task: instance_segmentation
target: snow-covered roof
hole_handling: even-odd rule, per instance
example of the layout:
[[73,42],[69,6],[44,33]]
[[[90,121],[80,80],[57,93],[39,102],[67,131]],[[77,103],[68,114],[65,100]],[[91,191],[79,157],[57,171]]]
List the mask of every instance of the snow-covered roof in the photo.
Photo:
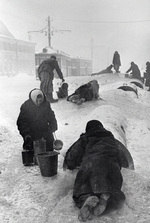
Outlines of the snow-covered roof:
[[15,39],[15,38],[7,28],[0,19],[0,37],[5,37],[13,39]]
[[70,55],[62,51],[55,49],[51,47],[45,47],[45,49],[44,47],[42,51],[39,50],[34,53],[38,54],[43,53],[54,54],[58,54],[58,53],[62,55],[70,57]]

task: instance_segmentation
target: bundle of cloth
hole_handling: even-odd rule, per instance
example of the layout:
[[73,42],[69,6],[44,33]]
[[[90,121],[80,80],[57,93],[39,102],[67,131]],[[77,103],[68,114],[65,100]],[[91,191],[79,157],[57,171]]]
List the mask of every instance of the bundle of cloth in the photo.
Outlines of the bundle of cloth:
[[78,88],[75,91],[75,92],[67,97],[67,101],[69,101],[75,103],[79,105],[86,101],[90,101],[94,99],[99,99],[99,85],[97,80],[94,80],[90,81],[86,84],[82,85]]

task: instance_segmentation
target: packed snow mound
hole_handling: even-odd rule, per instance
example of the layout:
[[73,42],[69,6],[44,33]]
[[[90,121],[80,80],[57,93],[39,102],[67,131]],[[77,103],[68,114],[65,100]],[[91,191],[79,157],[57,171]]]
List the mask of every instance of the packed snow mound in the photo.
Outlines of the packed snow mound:
[[117,139],[125,145],[126,145],[126,138],[125,134],[126,128],[126,119],[124,115],[122,115],[122,113],[120,109],[114,106],[108,105],[104,105],[97,108],[88,116],[88,120],[96,119],[100,121],[101,121],[105,128],[113,133],[116,139]]
[[[104,222],[113,223],[127,222],[134,223],[146,223],[150,222],[149,208],[150,206],[150,182],[149,178],[150,172],[150,166],[149,162],[150,156],[149,144],[150,134],[150,92],[137,86],[138,94],[138,99],[134,92],[127,92],[116,89],[120,86],[128,81],[122,74],[106,74],[97,76],[93,78],[99,81],[100,88],[100,97],[104,100],[95,100],[84,103],[80,106],[68,102],[64,99],[56,103],[51,105],[56,115],[58,123],[58,130],[56,133],[57,137],[63,141],[64,145],[58,157],[58,173],[56,176],[47,178],[42,177],[38,166],[28,167],[23,167],[21,154],[23,141],[16,128],[16,119],[19,113],[19,109],[22,103],[28,99],[29,91],[36,87],[40,87],[40,81],[28,76],[22,77],[12,77],[1,78],[0,85],[1,113],[3,114],[0,118],[0,138],[1,152],[0,165],[1,169],[0,188],[0,222],[21,223],[19,222],[40,223],[45,223],[49,222],[56,223],[60,222],[69,223],[78,223],[78,208],[76,208],[72,198],[72,193],[74,182],[76,175],[76,171],[68,171],[64,172],[62,168],[63,160],[63,154],[79,137],[82,132],[85,132],[86,123],[91,119],[97,119],[101,121],[105,128],[112,131],[115,137],[125,145],[131,153],[135,164],[135,170],[122,168],[122,173],[124,181],[122,189],[126,196],[126,200],[123,207],[116,210],[108,211],[101,216],[90,221],[92,223]],[[69,86],[69,94],[74,92],[77,87],[90,81],[93,77],[85,76],[83,77],[66,77],[65,79]],[[59,79],[55,79],[54,86],[55,92],[61,82]]]

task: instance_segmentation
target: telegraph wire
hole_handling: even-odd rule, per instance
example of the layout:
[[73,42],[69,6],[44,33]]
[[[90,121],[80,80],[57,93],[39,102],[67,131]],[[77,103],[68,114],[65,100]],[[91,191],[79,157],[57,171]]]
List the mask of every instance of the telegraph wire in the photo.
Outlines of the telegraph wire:
[[82,20],[78,20],[66,19],[54,19],[57,20],[65,21],[72,22],[77,22],[86,23],[90,23],[95,24],[93,23],[102,24],[106,24],[117,23],[117,24],[121,23],[119,24],[124,23],[139,23],[150,22],[150,19],[146,20],[142,20],[132,21],[90,21],[86,20],[88,21],[84,20],[86,21]]
[[49,26],[46,26],[46,27],[40,30],[32,31],[28,31],[28,33],[33,32],[42,32]]

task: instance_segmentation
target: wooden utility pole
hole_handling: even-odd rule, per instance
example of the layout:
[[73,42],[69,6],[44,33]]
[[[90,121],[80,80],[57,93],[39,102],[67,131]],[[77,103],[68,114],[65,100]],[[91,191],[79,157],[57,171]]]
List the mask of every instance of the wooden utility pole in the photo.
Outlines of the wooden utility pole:
[[94,44],[94,40],[95,39],[91,38],[91,59],[93,62],[93,52]]
[[51,29],[50,20],[50,16],[48,16],[48,45],[51,49]]
[[54,32],[62,32],[60,33],[67,32],[71,32],[71,30],[63,30],[55,29],[53,26],[51,29],[51,20],[49,15],[47,19],[46,18],[47,23],[46,27],[40,30],[34,31],[28,31],[28,34],[33,33],[45,33],[46,36],[48,36],[48,47],[52,48],[51,40],[51,36],[52,36]]

